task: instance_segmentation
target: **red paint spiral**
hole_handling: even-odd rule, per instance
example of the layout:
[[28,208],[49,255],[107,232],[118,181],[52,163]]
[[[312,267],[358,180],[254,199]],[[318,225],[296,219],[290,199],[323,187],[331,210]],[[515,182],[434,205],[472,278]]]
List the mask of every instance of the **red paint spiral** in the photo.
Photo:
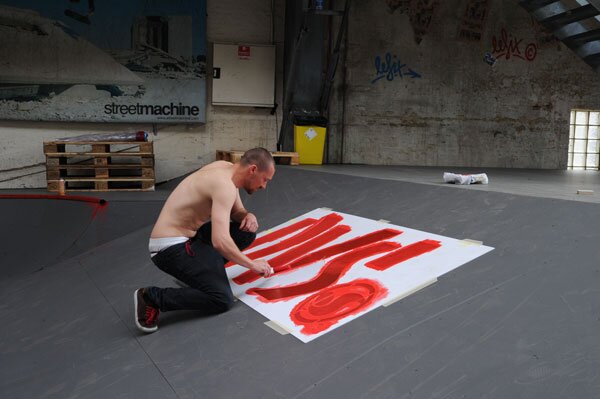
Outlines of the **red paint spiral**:
[[344,318],[365,311],[381,299],[387,296],[388,290],[375,280],[363,279],[357,279],[347,283],[331,286],[312,295],[295,306],[290,314],[291,319],[297,326],[304,326],[300,332],[309,335],[319,333],[326,330]]

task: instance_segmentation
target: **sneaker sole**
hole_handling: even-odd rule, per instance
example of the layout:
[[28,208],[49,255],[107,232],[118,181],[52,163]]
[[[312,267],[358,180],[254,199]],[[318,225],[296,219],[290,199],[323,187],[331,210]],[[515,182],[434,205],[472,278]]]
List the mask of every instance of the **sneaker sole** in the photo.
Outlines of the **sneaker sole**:
[[157,331],[158,327],[151,328],[145,327],[140,324],[138,320],[137,314],[138,304],[137,294],[140,289],[139,289],[134,292],[134,313],[135,323],[138,329],[143,332],[147,333],[151,333]]

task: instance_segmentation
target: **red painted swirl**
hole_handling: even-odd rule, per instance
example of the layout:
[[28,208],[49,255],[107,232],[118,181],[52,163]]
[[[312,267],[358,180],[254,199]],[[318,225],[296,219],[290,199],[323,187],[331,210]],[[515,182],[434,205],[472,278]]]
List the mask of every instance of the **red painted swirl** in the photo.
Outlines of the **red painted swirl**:
[[388,290],[375,280],[363,279],[357,279],[347,283],[331,286],[312,295],[295,306],[290,314],[291,319],[297,326],[303,326],[301,332],[308,335],[319,333],[326,330],[348,316],[359,314],[372,306],[379,300],[387,296]]

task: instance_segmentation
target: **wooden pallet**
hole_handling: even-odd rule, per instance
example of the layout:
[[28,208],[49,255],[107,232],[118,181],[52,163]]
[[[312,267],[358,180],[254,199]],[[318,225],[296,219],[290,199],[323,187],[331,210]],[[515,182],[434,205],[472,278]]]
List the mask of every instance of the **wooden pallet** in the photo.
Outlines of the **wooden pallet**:
[[[295,165],[299,165],[298,153],[294,152],[271,152],[274,159],[277,164]],[[220,150],[216,150],[216,160],[223,160],[234,163],[239,161],[244,153],[244,151],[230,150],[231,151]]]
[[52,142],[44,142],[44,152],[46,156],[47,187],[48,191],[59,191],[59,182],[62,178],[65,182],[65,191],[154,191],[155,180],[153,142],[66,142],[54,141]]

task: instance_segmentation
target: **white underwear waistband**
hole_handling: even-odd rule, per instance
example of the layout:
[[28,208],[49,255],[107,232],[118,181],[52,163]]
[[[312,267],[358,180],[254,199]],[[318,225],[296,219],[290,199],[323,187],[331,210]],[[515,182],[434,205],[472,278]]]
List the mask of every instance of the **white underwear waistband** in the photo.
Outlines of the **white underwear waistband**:
[[165,237],[163,238],[150,238],[148,247],[150,252],[151,257],[155,256],[157,253],[174,245],[185,242],[190,238],[186,237]]

